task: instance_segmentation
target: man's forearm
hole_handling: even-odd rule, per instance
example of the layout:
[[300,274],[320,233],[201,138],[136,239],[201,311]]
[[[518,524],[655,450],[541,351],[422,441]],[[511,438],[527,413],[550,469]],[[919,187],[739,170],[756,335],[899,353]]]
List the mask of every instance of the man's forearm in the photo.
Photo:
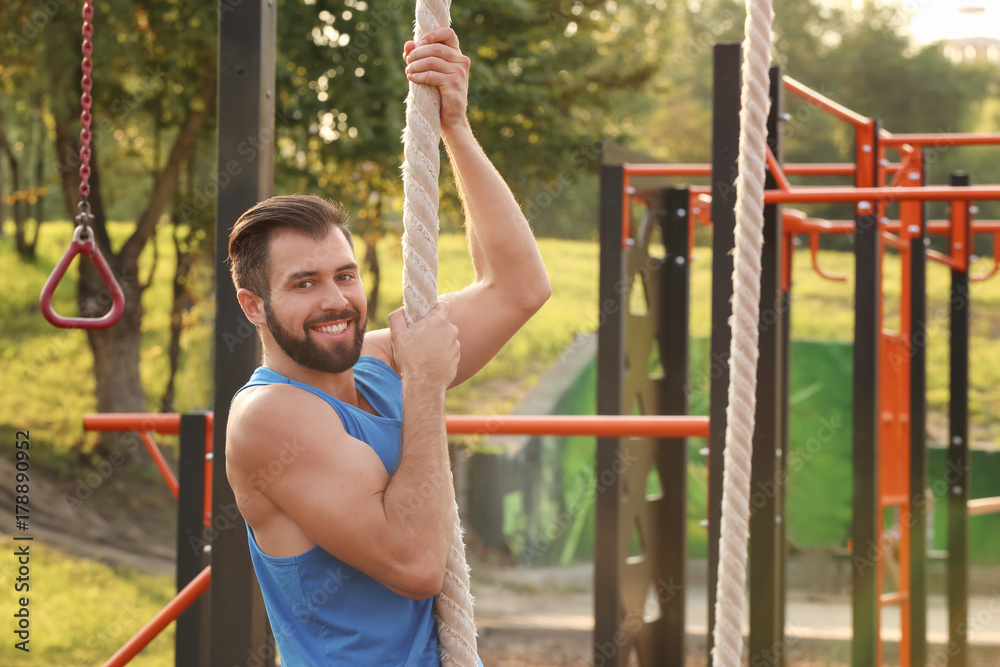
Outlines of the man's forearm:
[[443,388],[429,386],[418,378],[403,377],[403,419],[400,462],[386,489],[383,502],[388,522],[398,530],[402,541],[411,546],[414,554],[427,554],[430,559],[440,558],[442,563],[447,556],[454,515],[454,490],[451,478],[445,426],[445,402]]

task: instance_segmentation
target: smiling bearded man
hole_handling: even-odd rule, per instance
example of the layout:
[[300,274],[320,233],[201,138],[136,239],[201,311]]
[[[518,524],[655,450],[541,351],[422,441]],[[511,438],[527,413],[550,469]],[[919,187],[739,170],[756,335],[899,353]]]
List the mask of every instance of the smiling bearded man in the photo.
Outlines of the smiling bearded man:
[[545,302],[552,291],[529,226],[511,193],[474,138],[466,117],[469,65],[451,28],[439,28],[403,46],[409,80],[433,87],[440,94],[442,135],[463,204],[469,250],[476,277],[466,288],[447,295],[418,322],[407,324],[401,308],[388,316],[389,328],[366,332],[367,302],[343,207],[313,195],[291,195],[264,200],[241,217],[234,226],[229,247],[233,278],[243,312],[257,327],[263,347],[262,364],[233,399],[226,436],[226,471],[247,526],[249,549],[284,667],[424,667],[440,665],[432,599],[441,589],[454,526],[455,499],[445,426],[445,391],[476,374]]

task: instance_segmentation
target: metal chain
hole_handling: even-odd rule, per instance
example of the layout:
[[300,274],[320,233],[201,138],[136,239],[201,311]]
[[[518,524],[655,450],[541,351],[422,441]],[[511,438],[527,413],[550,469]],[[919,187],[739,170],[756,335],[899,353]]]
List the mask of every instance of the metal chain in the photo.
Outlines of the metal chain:
[[[82,48],[81,113],[79,191],[80,199],[78,207],[79,211],[76,221],[77,226],[88,227],[93,218],[89,202],[91,169],[90,164],[91,154],[92,94],[92,76],[93,64],[91,58],[93,50],[93,0],[84,0],[82,15],[83,20],[82,33],[83,37]],[[90,229],[85,229],[84,234],[88,233]]]

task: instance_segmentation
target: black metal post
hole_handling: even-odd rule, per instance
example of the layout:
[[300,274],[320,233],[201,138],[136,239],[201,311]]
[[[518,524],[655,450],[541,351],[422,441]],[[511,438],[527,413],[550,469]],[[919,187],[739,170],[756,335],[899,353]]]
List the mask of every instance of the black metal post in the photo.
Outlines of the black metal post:
[[[753,444],[750,497],[751,502],[749,572],[750,635],[749,640],[750,664],[778,666],[783,653],[780,604],[784,551],[781,535],[781,499],[784,494],[784,478],[779,476],[784,411],[781,404],[783,372],[782,316],[781,271],[783,239],[780,206],[766,205],[764,211],[762,262],[757,381],[757,400]],[[772,103],[768,120],[768,145],[780,160],[781,140],[777,125],[781,109],[782,76],[779,67],[770,70],[770,91]],[[769,172],[765,185],[769,190],[778,187],[775,178]]]
[[[926,393],[926,355],[927,337],[926,288],[927,284],[925,242],[927,238],[926,223],[926,204],[921,204],[920,233],[911,236],[910,247],[911,269],[910,388],[910,491],[912,520],[910,534],[910,607],[911,611],[910,644],[911,666],[924,667],[927,659],[927,586],[926,566],[927,562],[927,508]],[[920,186],[924,185],[926,169],[922,169]]]
[[[176,581],[178,592],[194,579],[211,560],[204,548],[206,542],[203,530],[203,521],[205,493],[205,451],[207,428],[207,415],[203,413],[191,413],[181,415],[178,481],[179,485]],[[208,591],[177,619],[175,638],[175,667],[207,667],[211,635],[209,623],[210,604]]]
[[[947,565],[949,644],[949,667],[964,667],[968,664],[969,522],[968,508],[969,492],[969,468],[968,417],[970,308],[969,271],[953,269],[951,276],[950,321],[950,365],[949,442],[945,477],[948,487],[948,556]],[[951,186],[969,186],[971,181],[967,174],[957,173],[950,177]],[[963,244],[961,250],[968,257],[971,235],[966,224],[966,236],[956,241]],[[951,207],[966,207],[965,220],[969,220],[968,201],[952,201]]]
[[[666,261],[662,273],[664,302],[660,311],[660,321],[657,328],[664,372],[664,413],[672,415],[685,415],[688,411],[689,367],[689,303],[690,287],[689,264],[689,189],[664,189],[660,201],[663,238],[666,248]],[[654,455],[659,471],[663,493],[662,532],[658,542],[667,546],[663,551],[663,574],[672,594],[661,606],[665,629],[662,639],[664,664],[683,665],[686,658],[685,637],[688,439],[663,440]]]
[[[789,398],[791,355],[791,286],[790,280],[786,290],[783,285],[781,296],[784,309],[781,314],[782,321],[781,344],[782,363],[781,402],[781,438],[780,445],[782,454],[779,458],[779,475],[787,484],[788,474],[789,430]],[[779,500],[778,511],[782,517],[779,538],[782,549],[782,563],[779,573],[779,581],[777,585],[779,600],[779,625],[783,634],[786,623],[787,597],[787,513],[786,508],[787,494],[784,488]],[[791,263],[794,247],[783,248],[785,261]],[[779,657],[779,666],[784,667],[787,661],[787,651],[783,651]],[[791,245],[791,239],[785,235],[783,243]]]
[[[856,667],[865,667],[877,664],[879,601],[877,574],[878,544],[878,452],[878,431],[880,304],[881,287],[880,232],[877,222],[875,202],[861,202],[859,210],[867,203],[870,214],[857,216],[854,238],[856,258],[855,317],[853,360],[853,521],[852,526],[853,560],[853,617],[852,664]],[[870,155],[873,161],[878,157],[878,124],[876,124]]]
[[712,656],[721,518],[725,439],[729,378],[729,354],[731,335],[729,324],[731,312],[733,258],[730,253],[734,247],[736,181],[739,134],[741,47],[737,44],[721,44],[714,47],[712,146],[712,195],[711,214],[713,222],[711,348],[710,373],[710,415],[708,507],[708,634],[707,638],[708,666],[713,665]]
[[[625,262],[621,241],[624,173],[620,165],[601,166],[600,185],[600,256],[597,382],[597,412],[601,415],[622,415],[622,379],[624,359],[624,335],[627,287],[625,279]],[[618,651],[602,652],[602,648],[619,646],[615,639],[620,630],[622,619],[621,607],[623,554],[619,553],[621,483],[619,475],[602,478],[602,472],[613,471],[621,444],[619,438],[599,438],[597,442],[596,473],[602,489],[595,499],[595,525],[598,538],[595,544],[595,609],[594,650],[595,662],[613,667],[625,664],[625,656],[620,656]]]
[[266,613],[249,556],[246,530],[226,475],[225,442],[230,400],[257,366],[259,355],[257,334],[239,307],[226,263],[229,232],[241,213],[273,193],[274,100],[276,48],[276,3],[272,0],[247,0],[221,3],[219,23],[218,168],[232,175],[228,185],[220,189],[217,200],[216,245],[216,300],[214,413],[213,520],[217,535],[212,545],[214,568],[212,573],[211,664],[215,667],[250,664],[274,664],[275,650],[268,636]]

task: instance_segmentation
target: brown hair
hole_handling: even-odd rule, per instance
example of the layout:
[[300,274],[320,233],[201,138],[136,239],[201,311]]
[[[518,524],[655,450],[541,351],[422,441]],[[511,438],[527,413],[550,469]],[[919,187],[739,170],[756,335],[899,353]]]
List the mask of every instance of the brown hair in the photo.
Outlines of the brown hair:
[[269,275],[269,245],[274,232],[281,230],[291,230],[317,240],[323,240],[336,226],[353,246],[353,241],[347,225],[348,212],[341,204],[313,195],[303,194],[272,196],[260,202],[243,214],[235,224],[229,238],[229,255],[232,279],[237,289],[244,288],[267,300],[270,294]]

